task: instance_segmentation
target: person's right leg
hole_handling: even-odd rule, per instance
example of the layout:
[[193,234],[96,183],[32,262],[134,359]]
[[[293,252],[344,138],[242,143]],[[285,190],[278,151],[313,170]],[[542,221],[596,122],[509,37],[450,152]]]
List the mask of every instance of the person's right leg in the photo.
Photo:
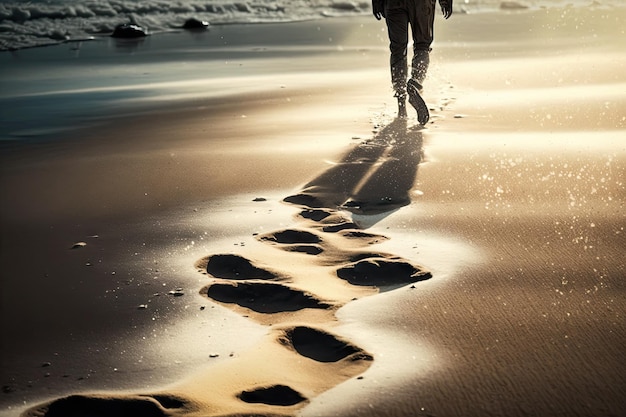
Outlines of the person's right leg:
[[429,65],[429,56],[433,40],[434,24],[434,18],[436,5],[435,0],[416,0],[408,2],[409,10],[409,18],[413,43],[413,54],[411,76],[419,85],[421,90],[425,79]]

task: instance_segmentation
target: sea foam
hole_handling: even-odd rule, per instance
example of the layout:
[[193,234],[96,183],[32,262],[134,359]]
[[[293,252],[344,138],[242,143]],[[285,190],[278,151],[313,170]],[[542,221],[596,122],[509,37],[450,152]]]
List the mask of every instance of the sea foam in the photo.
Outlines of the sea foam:
[[257,23],[295,21],[342,15],[348,16],[369,13],[371,5],[370,1],[304,0],[295,0],[279,2],[272,0],[254,0],[254,2],[192,1],[178,1],[172,2],[162,1],[96,0],[78,1],[59,0],[52,2],[0,2],[0,51],[52,44],[73,40],[81,40],[110,34],[117,25],[131,21],[137,23],[153,33],[174,30],[181,27],[186,19],[193,18],[205,20],[213,24]]
[[[0,0],[0,51],[55,44],[68,41],[75,41],[110,35],[116,26],[123,23],[135,22],[152,33],[168,31],[179,29],[187,19],[194,18],[206,21],[213,25],[240,23],[261,23],[288,22],[339,16],[357,16],[371,13],[371,0],[263,0],[241,1],[209,0],[181,0],[175,1],[153,0],[62,0],[6,1]],[[491,10],[510,9],[513,2],[500,0],[463,0],[455,2],[455,13],[472,13]],[[519,0],[514,2],[521,9],[527,8],[601,5],[598,0]]]

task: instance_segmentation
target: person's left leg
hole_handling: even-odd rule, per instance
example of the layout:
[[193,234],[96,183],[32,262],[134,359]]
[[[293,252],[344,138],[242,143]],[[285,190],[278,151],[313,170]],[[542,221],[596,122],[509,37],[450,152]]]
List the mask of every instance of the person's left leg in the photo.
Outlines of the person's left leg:
[[436,0],[416,0],[412,2],[409,2],[410,6],[409,11],[409,19],[411,27],[411,32],[413,40],[413,53],[411,73],[411,77],[418,85],[421,91],[429,66],[429,57],[433,40],[434,26],[434,19],[436,4]]

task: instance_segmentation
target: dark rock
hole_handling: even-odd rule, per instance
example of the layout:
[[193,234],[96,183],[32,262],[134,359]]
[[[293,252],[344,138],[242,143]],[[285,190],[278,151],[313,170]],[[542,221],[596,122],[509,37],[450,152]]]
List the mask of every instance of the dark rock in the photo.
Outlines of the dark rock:
[[148,33],[147,29],[135,24],[131,23],[124,23],[116,26],[111,36],[117,38],[129,39],[147,37]]
[[183,26],[183,29],[192,30],[204,30],[208,29],[209,25],[209,22],[196,19],[197,18],[191,18],[187,20],[186,20]]

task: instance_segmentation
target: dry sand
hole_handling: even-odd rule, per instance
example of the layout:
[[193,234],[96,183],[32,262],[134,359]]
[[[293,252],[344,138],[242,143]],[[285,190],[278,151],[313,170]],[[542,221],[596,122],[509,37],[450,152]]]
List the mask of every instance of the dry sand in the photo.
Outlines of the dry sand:
[[[154,416],[409,416],[622,416],[626,374],[621,356],[626,336],[624,321],[624,202],[626,57],[623,52],[623,11],[586,8],[455,16],[448,22],[439,21],[426,97],[432,108],[432,122],[424,129],[395,118],[388,86],[384,33],[373,19],[335,20],[305,24],[330,34],[332,50],[293,52],[293,61],[256,56],[259,51],[242,49],[241,64],[251,72],[234,82],[242,91],[232,95],[185,98],[174,112],[157,106],[145,114],[121,119],[75,138],[27,148],[9,147],[2,152],[3,402],[6,416],[25,406],[25,416],[111,415]],[[276,71],[259,88],[257,67]],[[283,35],[303,30],[301,25],[282,25]]]

